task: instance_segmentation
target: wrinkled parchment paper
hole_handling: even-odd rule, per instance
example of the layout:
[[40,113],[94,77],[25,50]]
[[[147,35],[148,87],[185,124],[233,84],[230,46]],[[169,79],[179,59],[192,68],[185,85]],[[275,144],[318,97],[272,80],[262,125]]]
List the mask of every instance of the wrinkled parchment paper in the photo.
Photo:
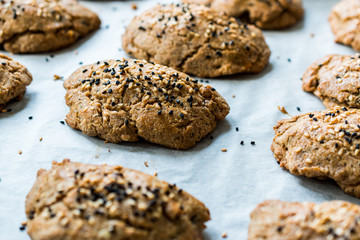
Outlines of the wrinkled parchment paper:
[[[102,26],[100,30],[71,47],[61,51],[47,54],[9,55],[27,66],[34,78],[23,100],[6,106],[13,110],[9,113],[0,113],[0,239],[29,239],[25,231],[18,230],[22,221],[26,220],[24,209],[25,198],[36,177],[36,173],[39,168],[50,168],[52,160],[59,161],[65,158],[85,163],[121,165],[151,174],[157,172],[160,179],[176,184],[205,203],[210,210],[212,220],[208,222],[204,235],[206,239],[221,239],[221,235],[226,232],[229,239],[246,239],[250,213],[257,204],[267,199],[278,199],[290,201],[310,201],[319,202],[338,199],[346,200],[360,204],[360,200],[345,194],[334,183],[293,176],[279,167],[269,149],[274,134],[272,128],[278,119],[289,117],[280,112],[276,106],[284,106],[291,116],[300,113],[296,107],[300,107],[302,113],[325,108],[315,96],[302,91],[300,78],[308,65],[322,56],[333,53],[350,54],[355,53],[352,49],[335,43],[327,20],[331,7],[338,1],[330,0],[304,0],[306,14],[303,22],[286,31],[265,31],[266,40],[272,52],[270,63],[263,73],[255,75],[240,75],[210,80],[210,85],[216,88],[229,103],[231,110],[225,121],[221,122],[212,134],[213,138],[207,137],[194,148],[184,151],[178,151],[143,142],[139,143],[107,144],[102,140],[85,136],[80,132],[60,123],[68,112],[64,99],[65,91],[62,86],[63,80],[54,81],[54,74],[67,77],[82,64],[88,64],[104,59],[116,59],[127,55],[121,49],[121,35],[133,16],[154,5],[158,1],[137,1],[138,9],[133,11],[130,1],[83,1],[84,5],[97,12],[102,19]],[[143,165],[147,160],[149,167]],[[245,145],[241,146],[240,141],[244,141]],[[250,141],[255,141],[255,145],[251,145]]]

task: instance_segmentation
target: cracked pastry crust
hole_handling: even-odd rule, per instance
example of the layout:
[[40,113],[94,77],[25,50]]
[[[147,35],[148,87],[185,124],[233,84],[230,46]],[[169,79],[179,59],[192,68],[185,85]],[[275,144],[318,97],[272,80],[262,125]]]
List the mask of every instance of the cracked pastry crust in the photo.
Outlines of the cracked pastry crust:
[[120,166],[94,165],[72,162],[65,160],[61,163],[53,162],[52,170],[39,169],[36,181],[26,199],[26,209],[28,233],[32,240],[45,240],[49,239],[56,240],[64,239],[71,240],[93,239],[142,240],[186,240],[191,239],[202,240],[202,232],[205,227],[204,223],[210,219],[209,211],[204,204],[189,194],[173,185],[160,180],[152,176],[135,170],[124,168]]
[[21,99],[26,91],[26,87],[32,82],[32,76],[30,72],[24,66],[8,57],[6,55],[0,54],[0,109],[8,102],[13,99],[18,98],[16,99]]
[[123,42],[123,49],[130,55],[139,59],[143,59],[165,65],[198,77],[215,77],[240,73],[245,72],[256,73],[260,72],[265,68],[269,61],[270,51],[260,30],[254,26],[241,23],[236,20],[224,14],[201,5],[171,4],[169,5],[159,5],[134,18],[127,28],[122,38]]
[[96,14],[81,5],[75,0],[5,0],[0,2],[0,45],[7,51],[15,53],[33,53],[57,50],[72,44],[81,37],[99,28],[100,24],[100,20]]
[[360,86],[360,57],[359,53],[354,55],[329,55],[320,59],[314,63],[307,69],[302,78],[303,84],[303,91],[312,92],[321,99],[326,107],[328,108],[336,106],[341,106],[355,108],[360,108],[360,98],[359,94]]
[[239,17],[243,20],[255,25],[263,29],[283,29],[291,26],[303,19],[304,11],[301,0],[200,0],[202,1],[194,0],[182,0],[183,2],[193,4],[200,4],[209,6],[218,11],[223,11],[233,17]]
[[360,51],[360,31],[359,33],[360,25],[360,2],[357,0],[342,0],[334,6],[330,14],[329,18],[330,26],[335,36],[335,42],[344,44],[350,46],[357,51]]
[[302,203],[294,202],[285,202],[277,200],[267,200],[256,207],[252,212],[250,216],[251,220],[249,225],[248,240],[276,240],[280,239],[295,240],[341,240],[345,239],[352,240],[360,239],[360,207],[349,202],[341,201],[331,201],[318,204],[307,202]]
[[304,176],[311,178],[328,179],[334,180],[346,193],[360,198],[360,173],[359,169],[360,165],[360,110],[336,107],[327,110],[305,114],[295,116],[289,119],[279,121],[274,128],[275,134],[271,148],[280,166],[290,171],[292,174]]
[[171,148],[184,149],[192,147],[215,128],[217,122],[223,120],[229,112],[229,106],[214,88],[209,86],[204,86],[185,74],[164,66],[140,60],[121,59],[119,60],[100,61],[94,64],[82,67],[75,71],[64,83],[67,93],[65,99],[70,111],[66,117],[66,122],[73,128],[78,129],[90,136],[97,136],[110,142],[136,141],[141,137],[147,141]]

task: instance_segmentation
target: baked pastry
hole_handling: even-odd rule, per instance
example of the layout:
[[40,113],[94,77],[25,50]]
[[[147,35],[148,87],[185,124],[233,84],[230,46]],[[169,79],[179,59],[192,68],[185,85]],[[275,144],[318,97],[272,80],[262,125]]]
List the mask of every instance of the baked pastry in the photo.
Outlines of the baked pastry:
[[72,44],[81,37],[99,28],[100,24],[100,20],[96,14],[78,3],[76,0],[33,0],[29,1],[19,0],[4,0],[0,2],[0,12],[1,16],[0,27],[0,43],[5,50],[14,53],[30,53],[45,52],[59,49]]
[[123,42],[123,49],[130,55],[139,59],[143,59],[172,67],[183,72],[200,77],[215,77],[240,73],[245,72],[257,73],[262,71],[269,62],[270,51],[260,30],[254,26],[241,23],[223,13],[220,13],[204,6],[194,5],[171,4],[169,5],[159,5],[134,18],[127,28],[122,38]]
[[70,111],[66,117],[66,122],[73,128],[78,129],[90,136],[97,136],[110,142],[137,141],[141,137],[147,141],[171,148],[184,149],[192,147],[215,128],[217,122],[223,120],[229,112],[229,106],[214,88],[208,86],[204,86],[185,74],[164,66],[140,60],[133,60],[122,59],[118,60],[100,61],[94,64],[82,67],[75,71],[64,83],[67,93],[65,99]]
[[253,24],[263,29],[281,29],[289,27],[293,25],[302,19],[304,14],[304,11],[301,0],[199,0],[181,0],[186,3],[201,4],[209,6],[218,11],[223,11],[234,17],[238,17],[247,22]]
[[43,169],[39,170],[37,179],[26,199],[26,209],[28,233],[32,240],[53,239],[81,240],[89,239],[98,240],[102,239],[133,240],[171,240],[175,239],[182,240],[192,239],[197,240],[202,240],[202,232],[205,227],[204,223],[210,219],[209,211],[204,204],[189,194],[173,185],[167,183],[147,174],[118,166],[94,165],[72,162],[65,160],[61,163],[53,163],[52,169],[47,171]]
[[332,179],[347,193],[357,197],[360,197],[360,127],[360,110],[336,107],[328,110],[306,114],[297,115],[289,119],[279,121],[274,128],[275,134],[271,148],[280,166],[288,170],[293,174],[312,178],[327,179]]
[[335,36],[335,42],[351,46],[353,48],[357,51],[360,51],[360,34],[358,30],[360,26],[360,2],[357,0],[343,0],[338,3],[332,8],[331,13],[329,17],[330,26]]
[[28,71],[26,67],[6,56],[7,55],[0,54],[0,109],[2,109],[6,103],[13,99],[21,99],[25,92],[26,88],[32,81],[32,74]]
[[251,218],[248,235],[248,240],[276,240],[280,239],[293,240],[339,240],[346,239],[351,240],[360,239],[360,207],[349,202],[341,201],[331,201],[318,204],[307,202],[303,203],[293,202],[284,202],[277,200],[267,200],[257,206],[251,214]]
[[342,106],[347,107],[360,108],[360,98],[359,94],[360,86],[360,54],[354,55],[329,55],[320,59],[314,63],[308,68],[303,76],[303,89],[308,92],[312,92],[321,99],[326,107],[328,108],[336,106]]

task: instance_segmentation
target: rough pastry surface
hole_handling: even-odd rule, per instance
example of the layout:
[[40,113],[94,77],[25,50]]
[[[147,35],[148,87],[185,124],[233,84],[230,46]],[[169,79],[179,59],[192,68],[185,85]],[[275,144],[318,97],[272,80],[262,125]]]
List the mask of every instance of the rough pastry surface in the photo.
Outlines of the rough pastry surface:
[[185,74],[164,66],[140,60],[119,59],[119,60],[100,61],[92,65],[84,66],[77,70],[65,81],[64,85],[67,90],[66,103],[71,109],[65,120],[72,128],[79,129],[89,136],[97,136],[110,142],[135,141],[140,137],[150,142],[155,143],[171,148],[184,149],[192,147],[215,128],[217,122],[224,119],[229,111],[229,106],[214,88],[202,85]]
[[303,89],[308,92],[312,92],[321,99],[326,107],[328,108],[336,106],[343,106],[347,107],[360,108],[360,98],[359,94],[360,86],[360,57],[359,53],[354,55],[329,55],[320,59],[311,65],[306,71],[303,76]]
[[124,50],[130,55],[136,58],[151,61],[168,66],[195,76],[204,77],[214,77],[235,74],[245,72],[257,73],[262,71],[269,62],[270,51],[260,30],[254,26],[241,23],[225,14],[200,5],[172,4],[170,5],[159,5],[134,18],[127,28],[122,38]]
[[181,0],[186,3],[199,4],[210,6],[218,11],[223,11],[234,17],[238,17],[263,29],[281,29],[289,27],[300,21],[303,17],[304,11],[301,0],[200,0],[202,1],[194,0]]
[[76,0],[5,0],[0,2],[0,43],[5,50],[14,53],[28,53],[45,52],[59,49],[72,44],[81,37],[100,27],[100,20],[96,14],[88,9],[79,4]]
[[360,127],[360,110],[336,107],[328,110],[299,115],[285,120],[280,120],[274,128],[275,134],[271,148],[275,156],[281,167],[285,168],[295,175],[300,175],[312,178],[326,179],[327,178],[332,179],[347,193],[357,197],[360,197]]
[[15,98],[21,98],[25,92],[26,88],[32,81],[32,76],[30,72],[24,66],[8,57],[6,55],[0,54],[0,108],[6,104],[6,103]]
[[186,240],[191,239],[202,240],[202,232],[205,227],[204,223],[210,219],[209,211],[204,204],[176,186],[159,180],[153,176],[119,166],[94,165],[72,162],[65,160],[61,163],[54,162],[51,170],[39,169],[37,179],[26,199],[26,212],[28,219],[28,233],[33,240],[58,240],[62,239],[75,240],[89,239],[146,240]]
[[360,206],[344,201],[331,201],[318,204],[307,202],[303,203],[293,202],[284,202],[277,200],[268,200],[258,205],[252,213],[249,228],[248,240],[277,240],[281,239],[292,240],[341,240],[345,239],[352,240],[360,239]]
[[335,36],[335,42],[351,46],[353,48],[357,51],[360,51],[360,34],[359,30],[360,26],[360,2],[357,0],[342,0],[334,6],[330,14],[329,18],[330,26]]

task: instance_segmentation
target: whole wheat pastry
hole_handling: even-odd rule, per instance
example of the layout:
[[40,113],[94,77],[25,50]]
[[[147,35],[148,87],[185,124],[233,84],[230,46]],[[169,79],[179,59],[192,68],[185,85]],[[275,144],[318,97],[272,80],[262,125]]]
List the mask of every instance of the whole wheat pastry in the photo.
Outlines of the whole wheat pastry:
[[94,165],[72,162],[65,160],[61,163],[54,162],[50,170],[39,169],[36,181],[26,199],[26,209],[28,233],[32,240],[59,239],[75,240],[89,239],[96,240],[109,239],[124,240],[128,239],[135,240],[186,240],[191,239],[202,240],[202,232],[205,227],[204,223],[210,219],[209,211],[204,204],[189,194],[173,185],[160,180],[150,175],[135,170],[124,168],[120,166]]
[[312,92],[321,99],[326,107],[328,108],[336,106],[343,106],[347,107],[360,108],[360,98],[359,94],[360,86],[360,57],[359,53],[354,55],[329,55],[320,59],[311,65],[306,71],[303,76],[303,89],[308,92]]
[[322,111],[298,115],[286,120],[280,120],[274,128],[275,134],[271,148],[280,166],[290,171],[292,174],[321,179],[332,179],[347,193],[357,197],[360,197],[360,127],[360,110],[336,107]]
[[140,60],[119,59],[119,60],[100,61],[94,64],[82,67],[77,70],[65,81],[64,86],[67,91],[66,98],[66,104],[70,107],[70,111],[66,117],[66,122],[73,128],[78,129],[90,136],[97,136],[110,142],[137,141],[141,138],[170,148],[184,149],[192,147],[215,128],[217,122],[223,120],[229,112],[229,106],[214,88],[208,86],[204,86],[185,74],[164,66]]
[[99,28],[100,24],[100,20],[96,14],[78,3],[76,0],[4,0],[0,2],[0,45],[7,51],[15,53],[30,53],[45,52],[60,49],[72,44],[81,37]]
[[6,56],[7,55],[0,54],[0,109],[3,108],[6,103],[13,99],[21,99],[26,91],[26,87],[32,82],[32,76],[26,67]]
[[330,26],[335,36],[335,42],[351,46],[353,48],[357,51],[360,51],[360,33],[358,30],[360,26],[360,2],[357,0],[342,0],[333,7],[331,13],[329,17]]
[[304,11],[301,0],[200,0],[181,0],[186,3],[199,4],[209,6],[218,11],[223,11],[234,17],[238,17],[247,22],[255,25],[263,29],[281,29],[289,27],[300,21],[303,17]]
[[248,240],[277,240],[281,239],[292,240],[345,240],[343,239],[352,240],[360,239],[360,207],[349,202],[341,201],[330,201],[319,204],[307,202],[302,203],[294,202],[285,202],[277,200],[267,200],[256,207],[251,214],[251,220],[249,225]]
[[189,74],[201,77],[215,77],[240,73],[245,72],[257,73],[262,71],[269,62],[270,51],[260,30],[254,26],[241,23],[225,14],[203,6],[197,5],[169,4],[171,5],[158,5],[151,9],[134,18],[127,28],[122,38],[123,42],[123,49],[130,55],[136,58],[151,61],[171,67]]

